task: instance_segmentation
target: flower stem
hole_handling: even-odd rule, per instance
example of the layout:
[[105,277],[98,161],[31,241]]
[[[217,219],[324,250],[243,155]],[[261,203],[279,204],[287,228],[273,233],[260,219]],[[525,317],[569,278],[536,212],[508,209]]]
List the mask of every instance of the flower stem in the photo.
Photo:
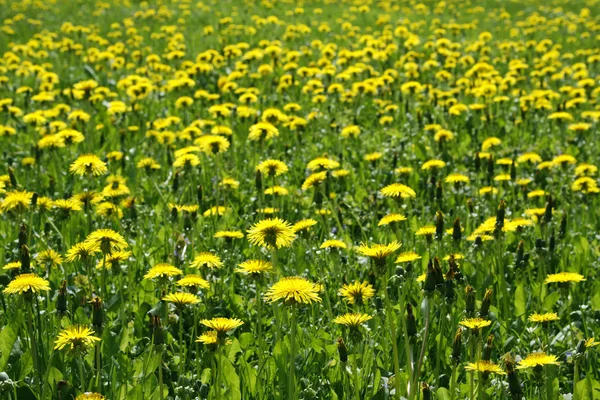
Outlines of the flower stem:
[[83,364],[84,362],[83,358],[83,354],[80,354],[80,355],[77,362],[79,371],[80,387],[82,392],[86,392],[85,381]]
[[424,300],[426,302],[425,307],[425,313],[424,317],[426,322],[424,335],[420,353],[418,362],[417,363],[416,372],[414,375],[414,379],[413,384],[416,389],[419,382],[420,371],[421,369],[425,353],[429,333],[430,323],[430,299],[426,297]]
[[453,363],[451,380],[450,385],[450,399],[453,400],[454,400],[456,388],[455,389],[456,381],[457,364]]
[[291,400],[295,399],[295,369],[296,347],[296,310],[294,305],[292,305],[291,310],[291,318],[290,322],[291,326],[290,349],[289,369],[288,378],[288,399]]
[[34,363],[35,370],[38,372],[38,385],[39,393],[43,392],[42,391],[42,372],[39,364],[37,344],[35,333],[32,321],[34,317],[33,312],[33,307],[31,301],[27,301],[29,306],[29,316],[27,319],[27,323],[31,345],[32,356]]
[[573,387],[573,395],[572,400],[578,400],[578,395],[576,389],[577,384],[579,379],[579,361],[576,356],[574,362],[574,368]]
[[383,282],[386,305],[386,317],[388,321],[390,327],[390,331],[393,354],[394,375],[395,389],[395,398],[398,399],[400,398],[400,377],[399,356],[397,342],[397,335],[394,318],[392,306],[387,287],[389,278],[389,273],[386,267],[385,281]]

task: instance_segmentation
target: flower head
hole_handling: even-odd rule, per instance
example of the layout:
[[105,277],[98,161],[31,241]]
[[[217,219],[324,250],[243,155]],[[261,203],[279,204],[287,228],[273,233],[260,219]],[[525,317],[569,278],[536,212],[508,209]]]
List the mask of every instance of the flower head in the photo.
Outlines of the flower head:
[[118,233],[110,229],[100,229],[89,234],[85,241],[87,243],[91,245],[97,245],[103,253],[108,254],[114,251],[122,250],[128,247],[128,245],[124,238]]
[[190,274],[185,276],[176,282],[176,286],[189,287],[195,287],[203,289],[208,289],[210,286],[209,282],[200,276],[198,275]]
[[373,286],[366,282],[355,281],[355,282],[348,284],[343,285],[339,291],[339,295],[343,297],[346,302],[350,304],[363,304],[368,299],[373,297],[375,293]]
[[485,360],[481,360],[474,363],[469,363],[464,367],[468,371],[475,371],[485,373],[493,373],[499,375],[504,375],[506,374],[502,368],[496,364],[490,361]]
[[476,317],[478,318],[474,318],[464,319],[458,323],[459,324],[476,332],[483,328],[491,325],[491,321],[482,319],[483,318]]
[[223,263],[219,257],[209,252],[203,252],[196,256],[190,266],[194,268],[206,267],[210,269],[218,269],[222,267]]
[[262,274],[270,271],[274,268],[270,262],[261,260],[249,260],[239,264],[239,268],[235,269],[235,273],[236,272],[247,274],[255,274],[253,275]]
[[519,362],[517,368],[520,369],[533,368],[533,367],[549,365],[559,365],[557,357],[553,355],[548,355],[544,352],[536,352],[530,354],[524,359]]
[[69,169],[71,173],[82,176],[88,174],[95,176],[103,175],[107,173],[108,169],[106,163],[102,161],[99,157],[93,154],[86,154],[78,157],[71,165]]
[[181,275],[183,272],[178,268],[169,264],[163,263],[159,263],[153,267],[144,275],[144,279],[164,278],[168,277]]
[[336,317],[333,322],[339,324],[347,326],[351,328],[355,329],[372,318],[370,315],[362,313],[346,313],[346,314]]
[[87,347],[92,346],[95,342],[100,341],[100,338],[93,336],[94,331],[82,325],[75,325],[67,328],[61,331],[56,339],[54,349],[57,350],[62,350],[64,347],[69,346],[70,350],[78,350],[85,351]]
[[202,325],[214,330],[220,336],[244,324],[244,322],[238,319],[234,318],[233,319],[229,318],[218,317],[208,320],[209,319],[204,319],[200,321]]
[[405,185],[396,183],[383,187],[379,192],[385,197],[390,197],[395,198],[399,197],[404,198],[412,198],[416,197],[416,192],[411,188]]
[[287,172],[289,169],[286,164],[281,161],[277,160],[270,159],[263,161],[255,168],[259,171],[264,175],[272,177],[273,176],[278,176]]
[[178,292],[176,293],[169,294],[162,298],[162,300],[173,303],[179,306],[197,304],[200,300],[198,297],[190,293],[184,292]]
[[585,281],[584,276],[577,273],[567,272],[562,272],[555,274],[551,274],[546,277],[545,282],[546,284],[553,283],[563,283],[578,282]]
[[21,274],[11,281],[4,290],[3,293],[8,294],[25,294],[29,292],[34,293],[42,291],[49,291],[50,289],[49,282],[46,280],[34,274]]
[[304,278],[300,277],[285,277],[270,287],[265,296],[265,299],[271,302],[275,302],[281,300],[285,303],[304,303],[308,304],[322,301],[318,294],[318,289],[315,284]]
[[559,320],[557,313],[550,313],[538,314],[536,313],[529,316],[529,321],[539,323],[548,323],[550,322]]
[[286,221],[279,218],[273,218],[260,221],[254,225],[248,230],[247,235],[248,239],[252,244],[262,246],[270,249],[274,248],[289,247],[295,238],[295,235],[291,225]]
[[356,248],[357,252],[364,256],[372,258],[376,260],[383,260],[401,247],[401,243],[397,241],[394,241],[388,244],[371,244],[373,245],[362,244]]

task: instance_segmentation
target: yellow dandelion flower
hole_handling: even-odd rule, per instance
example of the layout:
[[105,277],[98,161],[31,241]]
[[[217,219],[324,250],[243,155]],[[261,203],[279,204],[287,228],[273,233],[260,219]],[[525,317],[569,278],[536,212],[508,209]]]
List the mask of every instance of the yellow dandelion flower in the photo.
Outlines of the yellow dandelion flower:
[[169,264],[163,263],[159,263],[153,267],[144,275],[144,279],[164,278],[169,277],[181,275],[183,272],[178,268]]
[[271,263],[267,261],[259,260],[249,260],[243,262],[239,264],[239,268],[235,269],[235,272],[247,274],[260,274],[272,271],[273,267]]
[[561,273],[551,274],[547,276],[544,282],[545,284],[556,283],[568,283],[573,282],[575,283],[587,280],[583,276],[577,273],[567,272],[559,272]]
[[355,281],[355,282],[348,284],[344,284],[339,291],[339,295],[343,297],[346,302],[350,304],[364,304],[368,299],[373,297],[375,293],[373,286],[366,282]]
[[3,291],[3,293],[8,294],[20,294],[35,293],[43,291],[49,291],[50,289],[49,282],[46,280],[34,274],[21,274],[11,281]]
[[271,286],[265,295],[266,300],[272,303],[281,300],[285,303],[304,303],[308,304],[322,301],[318,294],[318,289],[315,284],[304,278],[300,277],[284,277],[278,282]]
[[347,313],[337,317],[333,321],[334,323],[344,325],[354,329],[358,328],[359,326],[372,319],[372,316],[362,313]]
[[200,276],[198,275],[190,274],[185,276],[176,282],[176,286],[186,287],[199,288],[204,289],[208,289],[210,286],[209,282]]
[[466,371],[474,371],[489,374],[491,373],[499,375],[507,375],[502,368],[496,364],[490,361],[485,360],[481,360],[474,363],[467,363],[465,367]]
[[277,218],[273,218],[260,221],[251,227],[247,232],[247,236],[250,243],[268,248],[274,248],[289,247],[295,238],[295,235],[291,225],[287,221]]
[[224,265],[220,258],[220,257],[209,252],[202,252],[196,256],[190,265],[191,268],[197,268],[206,267],[210,269],[219,269]]
[[517,368],[520,369],[524,369],[548,365],[559,365],[558,358],[553,355],[548,355],[544,352],[537,352],[529,354],[525,359],[519,361]]
[[71,165],[69,169],[71,173],[82,176],[87,174],[95,176],[103,175],[107,173],[108,169],[106,163],[102,161],[99,157],[93,154],[86,154],[78,157]]
[[60,332],[55,342],[54,349],[57,350],[61,350],[68,346],[70,350],[79,350],[84,351],[89,347],[93,346],[95,342],[100,341],[100,338],[93,336],[94,331],[84,326],[78,325],[66,328]]
[[184,292],[173,293],[169,294],[162,298],[162,300],[168,302],[173,303],[179,306],[196,304],[200,302],[200,299],[196,296],[190,293]]

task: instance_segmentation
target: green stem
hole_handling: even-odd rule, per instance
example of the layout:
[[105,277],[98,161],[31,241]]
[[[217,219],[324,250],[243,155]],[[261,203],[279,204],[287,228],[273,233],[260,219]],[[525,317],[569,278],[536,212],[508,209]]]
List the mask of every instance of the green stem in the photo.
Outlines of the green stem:
[[86,392],[85,381],[83,364],[84,362],[83,358],[83,354],[80,354],[80,355],[78,359],[78,367],[79,371],[80,387],[82,392]]
[[33,328],[33,324],[32,321],[34,317],[33,313],[33,309],[32,302],[27,300],[29,307],[30,316],[27,319],[28,332],[29,334],[31,345],[32,356],[34,363],[35,370],[38,372],[38,389],[40,394],[42,391],[42,372],[39,364],[37,344],[36,339],[35,332]]
[[553,381],[552,377],[550,374],[550,368],[552,368],[548,365],[545,366],[546,384],[546,389],[547,399],[550,400],[554,400],[553,395],[553,386],[552,388]]
[[385,280],[383,283],[386,302],[386,317],[389,323],[393,354],[394,375],[395,389],[395,398],[398,399],[400,398],[400,377],[399,356],[397,342],[397,333],[394,319],[393,310],[387,287],[388,282],[389,278],[389,273],[386,268]]
[[416,372],[414,375],[413,387],[417,388],[419,382],[420,372],[422,365],[425,353],[429,333],[430,323],[430,305],[429,301],[430,299],[426,297],[423,301],[426,301],[425,311],[425,315],[424,315],[426,322],[424,335],[420,353],[419,358],[417,363]]
[[359,383],[358,366],[358,343],[355,343],[354,350],[353,370],[354,384],[355,400],[361,400]]
[[450,385],[450,399],[453,400],[454,400],[455,396],[456,374],[457,370],[457,366],[455,363],[453,364],[451,380]]
[[[407,334],[407,328],[406,317],[404,316],[405,310],[405,299],[404,297],[405,295],[403,290],[400,296],[399,295],[400,301],[400,309],[402,313],[403,317],[401,318],[402,324],[405,351],[406,359],[406,363],[408,371],[409,378],[409,382],[412,382],[413,378],[413,369],[410,342],[409,338]],[[407,388],[408,393],[408,397],[411,398],[412,388]]]
[[159,378],[159,396],[160,400],[164,400],[163,385],[163,373],[162,371],[163,353],[161,348],[160,352],[159,363],[159,372],[158,370]]
[[292,305],[291,310],[291,317],[290,322],[291,326],[290,349],[289,369],[288,378],[288,400],[295,400],[295,369],[296,347],[296,312],[295,305]]
[[579,361],[577,357],[575,357],[574,364],[574,368],[573,387],[573,395],[572,400],[577,400],[578,398],[576,388],[579,378]]

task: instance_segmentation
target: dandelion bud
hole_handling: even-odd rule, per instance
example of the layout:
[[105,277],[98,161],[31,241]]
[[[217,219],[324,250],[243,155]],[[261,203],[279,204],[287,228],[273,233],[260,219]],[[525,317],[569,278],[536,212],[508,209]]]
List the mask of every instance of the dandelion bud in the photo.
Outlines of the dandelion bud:
[[433,261],[433,270],[435,279],[436,287],[438,287],[444,285],[444,276],[441,267],[440,262],[438,257],[435,257]]
[[443,189],[442,182],[440,181],[438,181],[436,187],[435,194],[435,198],[440,204],[443,199]]
[[257,190],[257,191],[261,192],[262,190],[262,175],[260,171],[261,170],[256,170],[255,179],[255,186]]
[[14,171],[12,167],[8,167],[8,170],[10,182],[12,187],[15,188],[17,187],[18,183],[14,174]]
[[32,208],[34,208],[36,207],[39,196],[37,192],[34,192],[32,196],[31,203]]
[[494,227],[495,228],[494,232],[496,233],[500,233],[504,226],[504,222],[506,211],[506,204],[504,200],[502,200],[499,205],[497,210],[496,219]]
[[494,339],[493,335],[489,335],[484,346],[482,356],[482,360],[484,360],[489,361],[491,357],[491,353],[493,349],[493,339]]
[[523,265],[524,257],[524,242],[522,239],[518,244],[515,259],[515,267],[519,268]]
[[165,339],[165,335],[160,318],[158,315],[153,315],[152,314],[151,319],[153,334],[153,343],[156,345],[160,345],[164,344]]
[[546,205],[545,210],[543,217],[543,221],[545,224],[549,224],[551,222],[552,218],[553,201],[551,196],[548,196],[548,200]]
[[440,241],[443,239],[444,231],[444,222],[443,215],[441,211],[437,211],[435,216],[435,220],[436,228],[435,238]]
[[24,273],[28,273],[31,269],[30,258],[30,254],[29,249],[27,245],[23,245],[20,249],[20,251],[21,271]]
[[21,224],[18,236],[18,247],[19,249],[23,246],[27,244],[28,232],[27,227],[25,224]]
[[414,337],[417,333],[416,322],[414,314],[413,315],[412,305],[409,303],[406,308],[407,314],[406,316],[407,330],[406,334],[410,337]]
[[476,152],[474,162],[474,167],[476,172],[480,172],[479,171],[481,167],[481,161],[480,157],[479,152]]
[[474,243],[475,247],[479,248],[480,247],[483,245],[483,241],[481,237],[482,236],[477,236]]
[[481,317],[487,317],[489,313],[489,308],[490,308],[493,291],[491,289],[487,289],[484,295],[484,297],[482,301],[480,311],[479,313]]
[[67,292],[66,288],[67,282],[66,280],[63,280],[59,288],[57,299],[56,309],[58,313],[62,315],[62,314],[66,313],[67,309]]
[[174,174],[172,186],[172,190],[174,193],[178,191],[179,187],[179,172],[177,172]]
[[469,315],[473,314],[475,310],[475,292],[472,286],[468,285],[465,289],[465,300],[466,304],[465,309],[466,313]]
[[576,348],[577,357],[578,356],[580,356],[584,354],[587,348],[585,340],[580,340]]
[[554,229],[552,229],[549,241],[548,249],[550,253],[553,253],[555,249],[556,245],[556,240],[555,236]]
[[430,388],[428,384],[424,382],[422,382],[421,385],[422,399],[425,400],[431,400],[431,392]]
[[535,246],[537,251],[542,251],[546,245],[545,241],[543,239],[539,238],[537,238],[535,242]]
[[173,222],[175,222],[177,221],[178,211],[176,207],[172,207],[171,210],[171,218]]
[[516,177],[516,165],[513,159],[513,163],[512,161],[510,171],[510,176],[512,181],[515,181]]
[[456,218],[453,224],[453,228],[452,237],[455,242],[460,242],[462,238],[462,229],[460,223],[460,218]]
[[559,238],[563,240],[566,235],[567,225],[567,218],[566,214],[563,214],[563,215],[560,222],[559,234]]
[[515,361],[513,357],[509,352],[504,357],[505,369],[506,369],[509,387],[509,391],[513,399],[522,399],[522,387],[517,375],[515,365]]
[[99,330],[100,330],[103,325],[104,314],[103,311],[103,303],[101,297],[94,297],[90,302],[92,305],[92,325]]
[[445,282],[445,288],[444,292],[447,303],[450,304],[454,302],[455,298],[454,284],[454,280],[453,279],[449,279],[447,278]]
[[467,208],[470,214],[471,212],[471,215],[474,211],[474,207],[472,198],[468,198],[470,199],[467,199]]
[[339,357],[341,362],[345,363],[348,359],[348,351],[342,337],[337,338],[337,346]]
[[432,260],[429,260],[427,267],[426,277],[423,286],[424,291],[429,294],[434,292],[435,290],[436,284],[436,280],[434,268]]
[[462,351],[462,329],[458,327],[454,340],[453,339],[452,353],[451,357],[455,364],[456,364],[460,363]]

